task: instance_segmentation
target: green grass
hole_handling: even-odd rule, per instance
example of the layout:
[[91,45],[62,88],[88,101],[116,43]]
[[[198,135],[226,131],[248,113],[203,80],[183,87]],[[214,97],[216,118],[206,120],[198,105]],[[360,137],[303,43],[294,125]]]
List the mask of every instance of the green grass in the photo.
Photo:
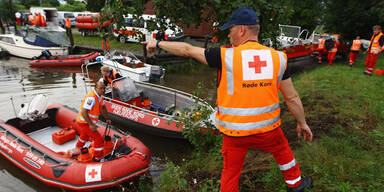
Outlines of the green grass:
[[[350,68],[345,62],[336,62],[333,66],[329,67],[324,64],[311,71],[306,72],[293,76],[295,86],[301,97],[306,113],[306,118],[315,136],[312,143],[297,141],[296,134],[296,122],[283,103],[282,107],[283,129],[293,149],[297,160],[300,164],[303,176],[313,176],[315,188],[311,191],[322,192],[373,192],[384,191],[384,90],[384,76],[375,75],[371,76],[363,75],[365,55],[360,55],[354,67]],[[163,173],[159,185],[158,191],[218,191],[222,163],[221,155],[218,149],[216,153],[209,153],[193,152],[186,158],[187,160],[177,164],[169,163],[169,170]],[[286,186],[283,181],[283,177],[270,154],[253,150],[250,150],[247,155],[240,180],[240,191],[246,192],[251,191],[265,192],[286,191]],[[384,68],[384,58],[380,55],[376,68]]]
[[[89,36],[84,37],[79,34],[74,32],[73,35],[75,45],[85,45],[95,47],[97,47],[101,49],[102,45],[102,39],[99,35]],[[113,38],[110,38],[109,41],[110,48],[113,50],[114,49],[126,50],[135,51],[141,51],[143,48],[141,44],[137,43],[125,43],[123,44],[115,40],[117,39]]]

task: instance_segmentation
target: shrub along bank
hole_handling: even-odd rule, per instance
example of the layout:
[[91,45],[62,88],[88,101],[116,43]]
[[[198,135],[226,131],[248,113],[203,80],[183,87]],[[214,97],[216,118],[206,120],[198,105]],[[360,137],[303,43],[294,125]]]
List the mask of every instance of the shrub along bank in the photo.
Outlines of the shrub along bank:
[[[330,68],[324,64],[311,71],[301,73],[292,77],[296,88],[303,102],[306,113],[306,118],[315,135],[313,143],[305,143],[297,140],[296,127],[296,122],[287,109],[286,105],[282,102],[282,109],[283,129],[287,137],[299,163],[304,176],[313,176],[315,188],[311,191],[317,192],[381,191],[384,187],[384,97],[384,76],[363,76],[365,56],[361,56],[357,61],[354,67],[349,67],[346,62],[336,62]],[[220,173],[222,166],[222,160],[220,152],[221,137],[207,134],[202,135],[189,132],[185,134],[197,148],[185,160],[177,164],[172,162],[168,163],[169,169],[163,173],[155,191],[186,191],[190,192],[201,191],[218,191],[220,183]],[[254,150],[250,150],[247,155],[240,180],[240,190],[245,192],[252,191],[265,192],[285,191],[286,187],[283,181],[283,177],[270,154]],[[384,68],[384,58],[380,55],[376,68]]]

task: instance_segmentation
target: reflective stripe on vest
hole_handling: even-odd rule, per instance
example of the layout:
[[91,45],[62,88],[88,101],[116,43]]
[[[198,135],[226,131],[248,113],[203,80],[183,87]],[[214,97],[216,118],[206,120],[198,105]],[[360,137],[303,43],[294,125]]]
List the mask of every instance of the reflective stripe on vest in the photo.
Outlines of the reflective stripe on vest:
[[216,114],[216,122],[221,132],[229,136],[244,136],[267,132],[279,127],[281,123],[278,90],[287,66],[287,58],[285,54],[251,41],[237,47],[231,48],[221,47],[222,69],[221,81],[218,88],[217,100],[218,110]]
[[95,103],[91,110],[88,111],[88,115],[90,119],[93,123],[95,123],[99,120],[100,110],[102,104],[104,99],[101,95],[101,97],[100,102],[98,96],[96,95],[94,90],[92,91],[86,95],[82,101],[80,110],[77,117],[77,122],[82,123],[87,123],[84,118],[82,114],[81,115],[81,111],[83,108],[84,103],[87,97],[92,97],[95,99]]
[[352,43],[351,50],[354,51],[359,51],[362,43],[361,40],[355,39],[357,40],[353,40],[353,45]]
[[379,50],[380,47],[379,42],[380,37],[384,35],[383,34],[381,31],[379,34],[375,36],[375,35],[372,36],[370,44],[370,49],[369,53],[376,53],[376,51],[380,52],[381,50],[381,49]]

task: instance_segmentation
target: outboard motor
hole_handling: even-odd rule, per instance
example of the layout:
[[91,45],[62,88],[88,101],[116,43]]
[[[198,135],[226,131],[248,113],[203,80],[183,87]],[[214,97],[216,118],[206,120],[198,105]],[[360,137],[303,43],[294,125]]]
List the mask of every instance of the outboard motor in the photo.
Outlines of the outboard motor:
[[19,118],[24,119],[35,120],[44,118],[45,113],[47,106],[47,96],[40,94],[34,97],[31,102],[26,104],[22,104],[22,107],[18,115]]
[[152,82],[159,82],[161,78],[163,78],[164,73],[164,69],[162,67],[158,66],[151,66],[150,78],[149,81]]

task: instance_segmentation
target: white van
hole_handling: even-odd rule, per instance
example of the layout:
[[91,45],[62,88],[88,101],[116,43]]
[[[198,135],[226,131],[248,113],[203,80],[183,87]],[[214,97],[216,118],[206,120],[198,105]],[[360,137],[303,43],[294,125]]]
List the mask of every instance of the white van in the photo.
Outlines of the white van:
[[49,26],[53,26],[57,25],[57,15],[58,17],[57,9],[55,8],[49,7],[51,8],[45,7],[30,7],[30,13],[35,14],[35,13],[39,13],[45,16],[47,25]]
[[[150,41],[151,40],[155,40],[158,32],[158,30],[155,30],[151,32],[147,29],[149,20],[156,19],[156,15],[151,15],[143,14],[140,18],[140,22],[137,22],[133,15],[129,14],[124,18],[124,27],[118,30],[116,28],[114,31],[114,35],[120,43],[131,42],[138,42],[140,41],[136,34],[138,33],[136,32],[140,32],[145,36],[146,40]],[[181,34],[182,34],[182,29],[179,27],[175,25],[176,26],[175,30],[170,29],[166,29],[165,32],[165,39],[171,39],[176,37]],[[167,19],[167,23],[171,22],[169,21],[171,20]],[[160,27],[159,23],[158,25],[157,23],[158,27]]]
[[71,27],[74,27],[76,24],[75,17],[73,13],[71,12],[62,11],[58,11],[57,21],[59,26],[64,27],[65,23],[65,18],[67,18],[68,17],[71,21]]

